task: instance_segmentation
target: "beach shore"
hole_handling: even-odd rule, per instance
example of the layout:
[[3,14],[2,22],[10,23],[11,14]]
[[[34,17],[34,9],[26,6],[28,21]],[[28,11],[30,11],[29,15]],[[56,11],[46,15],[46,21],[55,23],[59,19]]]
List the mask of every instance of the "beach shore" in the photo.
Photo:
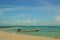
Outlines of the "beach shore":
[[9,33],[1,31],[0,32],[0,40],[60,40],[60,39],[51,38],[38,36],[34,36],[21,34]]

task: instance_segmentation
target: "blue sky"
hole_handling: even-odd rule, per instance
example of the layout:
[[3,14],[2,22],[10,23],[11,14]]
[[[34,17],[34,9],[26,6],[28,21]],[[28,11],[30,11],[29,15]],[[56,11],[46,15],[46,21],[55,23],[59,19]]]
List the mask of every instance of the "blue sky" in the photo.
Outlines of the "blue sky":
[[0,0],[0,26],[11,26],[15,25],[13,26],[18,25],[34,25],[47,26],[60,26],[60,0]]

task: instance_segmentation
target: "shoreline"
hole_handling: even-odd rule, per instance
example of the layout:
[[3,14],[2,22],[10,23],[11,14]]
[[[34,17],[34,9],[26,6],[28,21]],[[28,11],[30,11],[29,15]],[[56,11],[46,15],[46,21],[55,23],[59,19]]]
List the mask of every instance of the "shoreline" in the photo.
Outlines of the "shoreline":
[[0,31],[0,40],[60,40],[60,39],[51,38],[47,37],[37,36],[28,35],[22,34],[17,34],[13,32],[13,33],[6,32],[2,31]]

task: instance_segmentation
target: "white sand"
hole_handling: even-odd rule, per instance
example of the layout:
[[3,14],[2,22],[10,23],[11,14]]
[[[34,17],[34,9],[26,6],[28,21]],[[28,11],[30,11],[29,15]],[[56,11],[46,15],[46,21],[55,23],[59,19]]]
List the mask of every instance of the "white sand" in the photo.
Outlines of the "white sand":
[[25,35],[21,34],[9,33],[0,31],[0,40],[60,40],[60,39],[51,38],[45,37],[35,36]]

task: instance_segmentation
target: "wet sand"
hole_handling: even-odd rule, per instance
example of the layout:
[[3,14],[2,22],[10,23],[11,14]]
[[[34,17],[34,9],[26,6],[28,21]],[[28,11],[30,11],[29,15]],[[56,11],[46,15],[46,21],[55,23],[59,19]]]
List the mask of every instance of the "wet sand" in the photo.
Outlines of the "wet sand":
[[47,37],[35,36],[28,35],[20,34],[11,33],[0,31],[0,40],[60,40],[60,39],[51,38]]

